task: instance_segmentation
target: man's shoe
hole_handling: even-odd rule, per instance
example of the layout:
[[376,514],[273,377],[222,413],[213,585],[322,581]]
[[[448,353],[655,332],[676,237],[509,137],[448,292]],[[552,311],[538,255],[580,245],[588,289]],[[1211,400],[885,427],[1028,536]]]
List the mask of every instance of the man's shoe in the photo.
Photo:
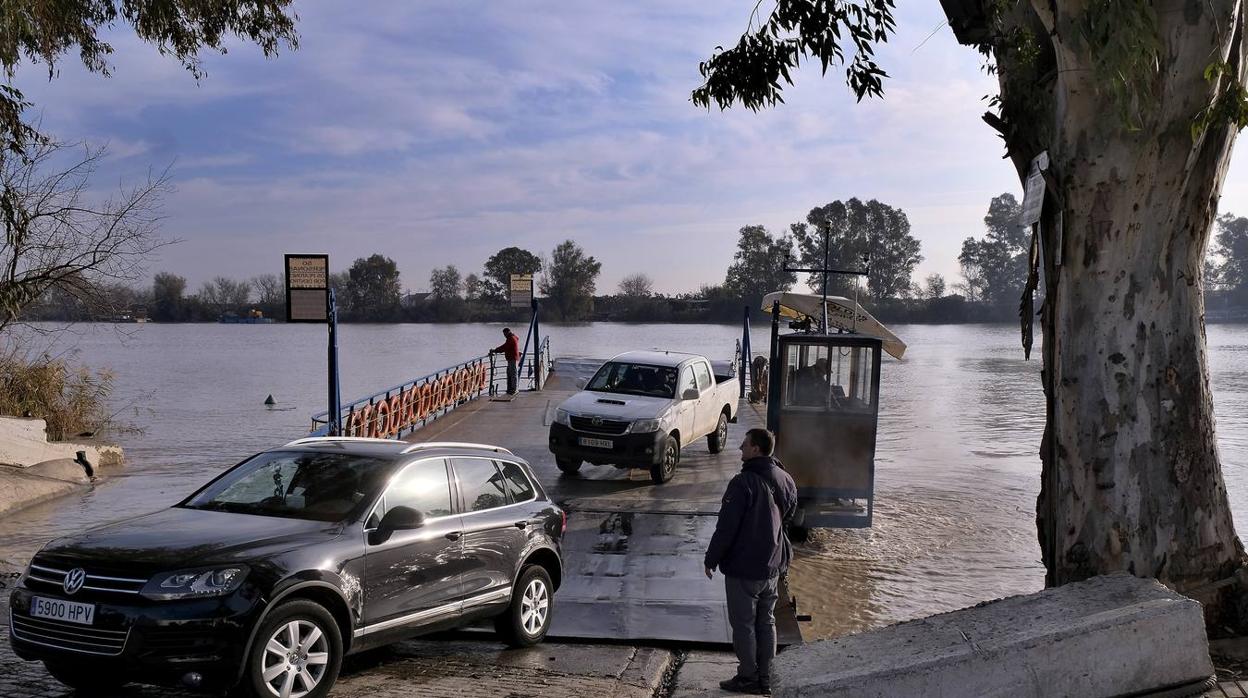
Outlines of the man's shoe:
[[769,679],[764,679],[760,678],[757,683],[758,685],[758,692],[760,695],[771,696],[771,690],[770,683]]
[[733,693],[754,694],[760,694],[760,687],[757,681],[739,676],[734,676],[733,678],[719,682],[722,690]]

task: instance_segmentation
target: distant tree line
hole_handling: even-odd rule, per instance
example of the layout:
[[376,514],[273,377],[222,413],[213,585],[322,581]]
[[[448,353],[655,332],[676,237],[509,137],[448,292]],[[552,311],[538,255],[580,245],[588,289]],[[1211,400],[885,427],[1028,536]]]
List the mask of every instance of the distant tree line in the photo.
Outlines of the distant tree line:
[[[519,322],[527,318],[529,310],[510,306],[510,275],[534,274],[545,319],[563,321],[603,320],[633,322],[733,322],[741,318],[743,305],[757,310],[765,293],[793,290],[800,280],[796,269],[830,269],[870,271],[866,278],[837,274],[828,277],[828,294],[853,297],[886,322],[983,322],[1016,320],[1030,260],[1031,231],[1020,225],[1021,203],[1010,193],[992,198],[985,216],[983,237],[966,237],[959,255],[961,278],[950,285],[941,274],[930,274],[919,283],[912,278],[923,257],[904,210],[873,200],[848,199],[817,206],[782,233],[774,234],[761,225],[746,225],[737,232],[737,247],[722,282],[671,296],[655,292],[653,279],[643,271],[625,276],[613,293],[597,293],[602,264],[572,240],[562,242],[544,256],[518,247],[505,247],[487,259],[479,272],[464,273],[453,264],[432,270],[425,292],[405,294],[396,262],[380,253],[356,259],[347,270],[330,275],[343,322]],[[231,315],[284,317],[284,280],[280,274],[265,274],[242,281],[218,276],[189,294],[184,277],[160,271],[148,289],[136,289],[121,283],[97,284],[86,294],[80,284],[64,288],[52,286],[22,314],[28,320],[126,319],[127,315],[143,315],[156,322],[205,322]],[[1228,214],[1221,216],[1205,269],[1207,308],[1211,319],[1248,317],[1248,219]],[[823,280],[820,273],[804,273],[801,278],[810,292],[820,292]]]

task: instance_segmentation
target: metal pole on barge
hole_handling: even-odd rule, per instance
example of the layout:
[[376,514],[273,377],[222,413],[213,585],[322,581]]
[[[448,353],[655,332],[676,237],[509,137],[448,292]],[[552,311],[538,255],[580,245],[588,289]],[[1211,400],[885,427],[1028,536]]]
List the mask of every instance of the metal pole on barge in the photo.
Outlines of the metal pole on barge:
[[327,296],[328,334],[328,408],[327,425],[329,429],[329,435],[336,436],[341,435],[341,405],[338,354],[336,335],[337,325],[337,312],[335,292],[331,287]]
[[747,379],[747,375],[753,375],[750,372],[750,357],[751,353],[750,334],[750,306],[746,305],[744,308],[743,319],[743,333],[741,345],[741,349],[740,364],[738,368],[738,376],[740,388],[740,398],[745,398],[747,392],[746,387]]
[[534,345],[534,351],[532,357],[532,371],[534,378],[534,389],[540,391],[542,388],[541,362],[545,361],[541,354],[541,342],[539,328],[539,303],[535,294],[531,299],[532,319],[532,337]]

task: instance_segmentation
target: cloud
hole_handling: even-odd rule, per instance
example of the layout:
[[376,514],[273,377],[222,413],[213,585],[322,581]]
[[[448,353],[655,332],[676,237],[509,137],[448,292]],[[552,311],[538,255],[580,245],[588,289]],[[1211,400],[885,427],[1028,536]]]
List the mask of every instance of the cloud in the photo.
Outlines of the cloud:
[[470,272],[501,247],[513,244],[544,252],[565,238],[575,239],[605,264],[600,288],[609,289],[628,273],[648,271],[662,290],[679,291],[722,280],[741,226],[759,223],[779,232],[813,206],[838,198],[877,198],[907,210],[926,257],[919,273],[938,271],[953,280],[961,238],[982,234],[982,217],[992,196],[1019,188],[999,141],[979,119],[994,85],[973,51],[957,45],[946,27],[919,46],[943,18],[937,3],[904,7],[896,37],[879,55],[890,75],[884,99],[855,103],[838,69],[821,78],[817,65],[802,66],[781,107],[757,113],[697,109],[688,101],[700,60],[738,36],[752,5],[653,0],[624,3],[498,2],[467,0],[461,3],[312,4],[300,8],[301,49],[268,62],[254,47],[233,41],[226,56],[206,55],[207,78],[197,83],[179,65],[120,29],[113,34],[115,77],[91,76],[67,61],[55,81],[25,69],[18,77],[56,132],[76,138],[106,138],[134,149],[115,166],[135,170],[174,159],[178,191],[168,202],[167,232],[186,241],[163,251],[158,263],[197,282],[221,274],[243,277],[276,270],[286,250],[328,250],[337,269],[376,251],[397,259],[408,288],[422,288],[431,269],[451,262]]

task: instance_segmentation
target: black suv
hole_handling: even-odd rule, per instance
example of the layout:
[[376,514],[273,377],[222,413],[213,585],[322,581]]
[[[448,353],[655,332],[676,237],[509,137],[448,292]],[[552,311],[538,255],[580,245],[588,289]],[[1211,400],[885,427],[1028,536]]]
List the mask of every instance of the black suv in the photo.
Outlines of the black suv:
[[256,455],[232,468],[174,507],[48,543],[34,558],[11,596],[10,641],[18,657],[43,661],[56,679],[81,691],[109,692],[127,681],[219,689],[268,698],[315,698],[328,694],[345,655],[417,635],[493,617],[496,630],[513,647],[541,642],[551,623],[552,597],[561,580],[560,544],[566,524],[564,512],[550,501],[526,463],[500,447],[435,442],[417,445],[378,439],[308,438]]

